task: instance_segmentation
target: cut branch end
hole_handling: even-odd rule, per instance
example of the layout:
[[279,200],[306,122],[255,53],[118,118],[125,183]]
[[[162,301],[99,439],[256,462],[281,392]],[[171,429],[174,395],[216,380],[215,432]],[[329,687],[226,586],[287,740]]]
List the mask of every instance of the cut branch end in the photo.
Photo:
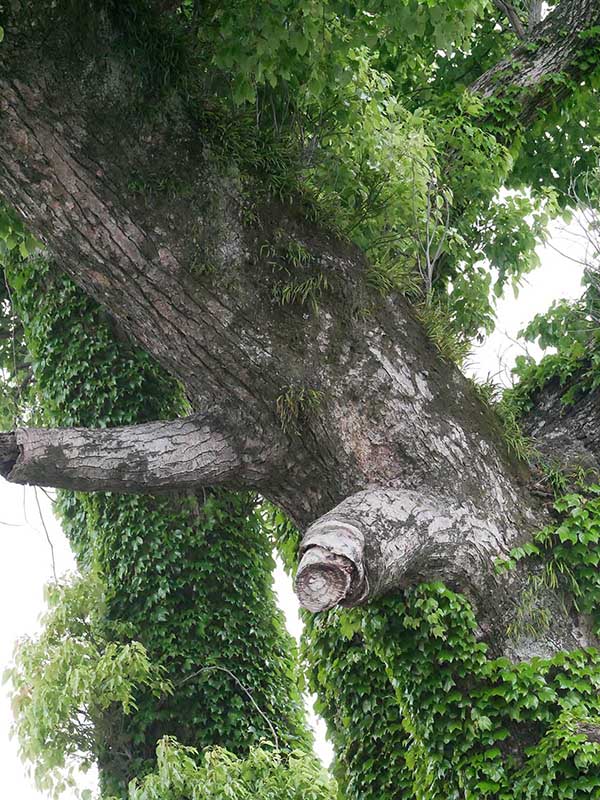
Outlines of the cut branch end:
[[335,554],[317,546],[309,549],[305,554],[300,564],[296,580],[296,590],[301,606],[314,613],[328,610],[342,603],[351,590],[355,570],[351,561],[343,556]]
[[362,532],[352,524],[325,517],[310,527],[302,541],[300,562],[296,578],[296,590],[301,606],[314,613],[330,609],[338,605],[355,606],[368,596],[368,585],[364,565],[364,538]]

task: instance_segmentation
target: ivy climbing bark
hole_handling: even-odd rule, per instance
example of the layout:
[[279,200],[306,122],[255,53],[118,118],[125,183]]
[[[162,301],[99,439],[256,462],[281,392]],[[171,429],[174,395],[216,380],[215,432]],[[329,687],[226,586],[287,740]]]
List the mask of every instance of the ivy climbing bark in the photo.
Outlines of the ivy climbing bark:
[[[332,587],[332,596],[366,598],[420,580],[432,570],[424,555],[430,546],[437,562],[435,573],[476,600],[483,628],[497,636],[506,626],[506,605],[498,600],[520,593],[513,577],[494,577],[494,561],[546,523],[545,510],[527,493],[522,469],[512,463],[493,421],[458,370],[441,359],[402,298],[379,298],[365,282],[366,261],[357,248],[310,222],[295,206],[266,199],[244,214],[248,202],[241,183],[230,178],[217,158],[198,151],[200,119],[191,113],[167,120],[159,109],[148,113],[133,137],[126,107],[137,108],[136,85],[123,80],[109,99],[101,83],[64,89],[66,62],[45,50],[33,52],[19,36],[19,15],[15,17],[14,37],[1,50],[3,115],[0,124],[0,194],[28,220],[31,230],[58,253],[65,270],[112,313],[135,339],[181,382],[196,408],[208,409],[219,430],[208,435],[203,417],[175,423],[188,431],[199,423],[202,443],[218,437],[217,451],[199,455],[206,476],[199,479],[190,463],[170,481],[168,459],[138,448],[127,432],[19,432],[20,458],[7,477],[65,485],[70,474],[72,488],[102,488],[102,449],[117,437],[123,460],[110,462],[111,488],[126,488],[134,468],[148,471],[137,482],[167,481],[169,487],[211,482],[257,489],[284,508],[304,531],[341,504],[350,504],[366,545],[359,560],[349,566],[344,543],[308,552],[323,592],[342,573],[371,573],[373,593]],[[544,108],[552,89],[556,50],[563,76],[557,98],[593,68],[581,52],[594,49],[594,38],[584,36],[600,19],[598,3],[582,0],[560,5],[535,32],[526,56],[516,50],[510,80],[514,98],[499,110],[516,124],[529,124]],[[319,313],[307,313],[301,304],[283,309],[273,305],[271,273],[263,253],[276,228],[304,248],[331,288],[320,298]],[[411,491],[427,498],[449,498],[456,513],[440,528],[434,507],[425,511],[427,548],[419,547],[423,561],[394,567],[395,553],[402,551],[406,537],[398,516],[409,519]],[[144,173],[143,163],[155,160],[197,203],[161,196],[142,201],[126,177]],[[498,64],[472,85],[487,101],[505,95],[506,67]],[[473,536],[463,546],[465,571],[455,574],[457,549],[445,545],[452,530],[462,537],[461,520],[468,517]],[[81,69],[107,71],[98,52],[84,47],[72,56]],[[363,526],[357,499],[376,486],[381,491]],[[554,640],[579,638],[579,623],[565,619],[558,620]],[[93,478],[78,482],[76,438],[80,437]],[[3,449],[14,451],[14,441],[4,435]],[[397,491],[401,504],[382,500]],[[333,552],[339,568],[325,567]],[[545,71],[543,54],[548,54],[551,76]],[[115,135],[123,145],[115,152]]]
[[[96,726],[93,749],[99,766],[103,797],[126,797],[128,783],[154,769],[156,743],[163,735],[175,736],[181,744],[201,749],[216,744],[242,756],[263,739],[277,742],[280,748],[309,750],[311,738],[306,726],[298,682],[296,645],[287,633],[271,587],[273,560],[253,494],[180,491],[161,497],[61,492],[58,501],[59,515],[82,571],[98,570],[106,598],[106,618],[96,635],[118,642],[141,641],[154,665],[164,669],[164,677],[173,685],[172,693],[157,698],[151,688],[140,688],[129,715],[111,705]],[[35,396],[45,423],[101,424],[109,434],[115,421],[153,426],[153,418],[170,418],[185,406],[180,387],[137,348],[116,339],[113,327],[95,303],[81,293],[63,274],[40,259],[16,259],[8,273],[14,307],[23,321],[24,336],[34,364]]]

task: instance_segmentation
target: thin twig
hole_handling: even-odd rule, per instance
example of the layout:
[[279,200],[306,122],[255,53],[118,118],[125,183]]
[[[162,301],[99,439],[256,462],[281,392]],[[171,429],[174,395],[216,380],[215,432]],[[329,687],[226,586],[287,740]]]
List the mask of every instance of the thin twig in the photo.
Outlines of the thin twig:
[[199,675],[206,672],[215,670],[224,672],[231,677],[247,696],[257,711],[267,724],[270,729],[276,749],[279,750],[279,743],[276,731],[271,721],[258,705],[251,693],[231,670],[219,665],[212,665],[204,667],[181,680],[177,685],[180,686],[188,682]]
[[552,249],[562,257],[578,265],[583,266],[588,266],[587,261],[575,258],[565,253],[551,243],[550,239],[546,244],[548,246]]
[[517,12],[510,2],[505,2],[505,0],[493,0],[494,4],[508,19],[514,32],[519,39],[524,40],[527,35],[522,22]]
[[47,498],[53,506],[56,502],[56,497],[51,495],[45,488],[40,486],[39,488]]
[[[34,492],[39,515],[41,520],[45,535],[49,545],[51,554],[51,558],[52,570],[55,583],[58,583],[56,567],[54,547],[47,528],[42,512],[37,493],[37,487],[34,487]],[[24,485],[23,490],[23,514],[26,523],[35,530],[38,530],[29,521],[26,508],[26,488]]]

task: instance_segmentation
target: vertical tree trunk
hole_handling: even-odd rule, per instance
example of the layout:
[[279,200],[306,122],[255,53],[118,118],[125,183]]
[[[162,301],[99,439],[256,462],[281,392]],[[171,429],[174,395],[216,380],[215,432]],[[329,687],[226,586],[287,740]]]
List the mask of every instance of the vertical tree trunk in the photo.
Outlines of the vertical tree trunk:
[[[158,698],[145,689],[136,696],[137,707],[129,717],[110,709],[95,735],[103,796],[127,797],[127,782],[154,769],[156,741],[164,735],[176,736],[182,744],[199,748],[219,744],[240,755],[262,739],[274,740],[285,749],[311,747],[296,679],[296,647],[286,630],[273,594],[271,549],[255,510],[256,498],[252,494],[210,493],[177,492],[165,497],[61,493],[58,505],[60,517],[81,569],[100,569],[108,602],[105,634],[109,639],[142,641],[154,662],[162,664],[174,687],[173,696]],[[55,269],[33,261],[16,264],[20,279],[11,291],[17,310],[23,315],[25,334],[34,364],[36,396],[48,424],[97,424],[131,423],[172,416],[182,407],[181,389],[143,353],[115,336],[115,330],[98,308]]]

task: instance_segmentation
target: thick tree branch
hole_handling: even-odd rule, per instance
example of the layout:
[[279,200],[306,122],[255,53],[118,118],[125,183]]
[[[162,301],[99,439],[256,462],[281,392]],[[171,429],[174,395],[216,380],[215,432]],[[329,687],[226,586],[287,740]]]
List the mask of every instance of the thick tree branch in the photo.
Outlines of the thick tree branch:
[[[52,47],[25,52],[11,45],[10,33],[0,47],[0,194],[27,219],[28,226],[60,257],[60,264],[86,292],[105,305],[141,346],[181,380],[197,408],[218,409],[223,420],[242,416],[251,430],[261,430],[290,456],[269,487],[268,497],[288,510],[303,528],[345,498],[371,485],[382,485],[400,474],[410,484],[442,489],[459,481],[463,493],[485,494],[494,506],[507,490],[516,509],[524,505],[512,488],[513,470],[487,414],[455,367],[443,362],[402,298],[381,299],[364,284],[365,259],[359,251],[303,219],[299,209],[274,203],[265,207],[257,199],[251,215],[243,213],[247,201],[240,183],[224,174],[197,129],[182,113],[174,120],[146,109],[140,130],[138,116],[127,116],[140,98],[131,98],[127,81],[107,96],[90,95],[75,83],[66,88],[61,69],[51,59]],[[273,243],[274,232],[307,250],[313,273],[326,276],[332,289],[320,296],[318,314],[299,303],[282,307],[273,300],[273,266],[265,262],[264,247]],[[149,163],[164,165],[172,182],[186,186],[183,197],[149,189],[148,199],[130,188],[131,176],[146,176]],[[294,421],[282,431],[281,407],[292,415]],[[303,409],[308,390],[319,402]],[[364,374],[370,391],[356,391]]]
[[[510,93],[510,114],[516,109],[515,121],[524,126],[530,125],[542,111],[564,99],[571,90],[568,84],[577,85],[598,69],[597,58],[585,58],[586,49],[593,51],[597,46],[597,37],[584,39],[581,34],[600,25],[600,0],[563,0],[552,13],[534,28],[526,43],[517,47],[510,56],[483,74],[471,87],[472,91],[487,99],[500,98]],[[557,75],[561,75],[562,80],[556,81]]]
[[[297,575],[297,590],[301,603],[312,610],[323,610],[337,604],[351,606],[424,580],[443,580],[481,601],[492,589],[495,582],[494,565],[497,558],[507,558],[510,550],[526,533],[511,527],[507,519],[501,529],[489,514],[483,513],[472,504],[462,503],[440,494],[426,494],[421,491],[375,489],[359,493],[347,499],[309,528],[302,541],[300,563]],[[316,576],[326,584],[330,581],[334,587],[321,593],[321,608],[312,581]],[[342,578],[342,571],[351,577],[347,583]],[[345,593],[340,596],[342,584]]]
[[349,606],[358,604],[370,595],[365,566],[365,532],[356,525],[345,520],[344,510],[348,504],[345,500],[340,514],[336,509],[312,525],[303,537],[300,553],[301,557],[296,579],[296,590],[301,606],[313,612],[325,611],[338,605]]
[[600,744],[600,725],[596,723],[579,722],[576,727],[576,730],[579,735],[585,736],[586,740],[591,743]]
[[482,637],[491,639],[499,651],[515,660],[550,656],[561,650],[580,647],[587,639],[580,628],[575,608],[566,606],[562,591],[538,584],[536,601],[551,611],[548,626],[536,633],[535,642],[523,629],[507,635],[515,619],[528,614],[523,609],[524,597],[530,587],[530,564],[519,564],[514,570],[497,572],[497,562],[508,558],[512,548],[528,537],[528,531],[514,526],[509,518],[495,518],[488,508],[479,508],[471,502],[462,503],[452,497],[418,491],[390,489],[373,489],[351,496],[309,528],[301,543],[296,589],[301,605],[314,613],[338,606],[353,607],[388,593],[426,582],[438,580],[469,597],[475,607]]
[[199,415],[184,419],[107,429],[22,429],[9,433],[0,433],[0,474],[11,482],[43,485],[72,490],[150,493],[224,485],[237,487],[254,486],[263,481],[273,465],[268,460],[274,454],[264,443],[252,439],[248,432],[244,443],[218,431],[210,415]]
[[515,33],[519,39],[526,39],[526,32],[519,16],[513,5],[509,2],[504,2],[504,0],[493,0],[494,4],[508,19]]

